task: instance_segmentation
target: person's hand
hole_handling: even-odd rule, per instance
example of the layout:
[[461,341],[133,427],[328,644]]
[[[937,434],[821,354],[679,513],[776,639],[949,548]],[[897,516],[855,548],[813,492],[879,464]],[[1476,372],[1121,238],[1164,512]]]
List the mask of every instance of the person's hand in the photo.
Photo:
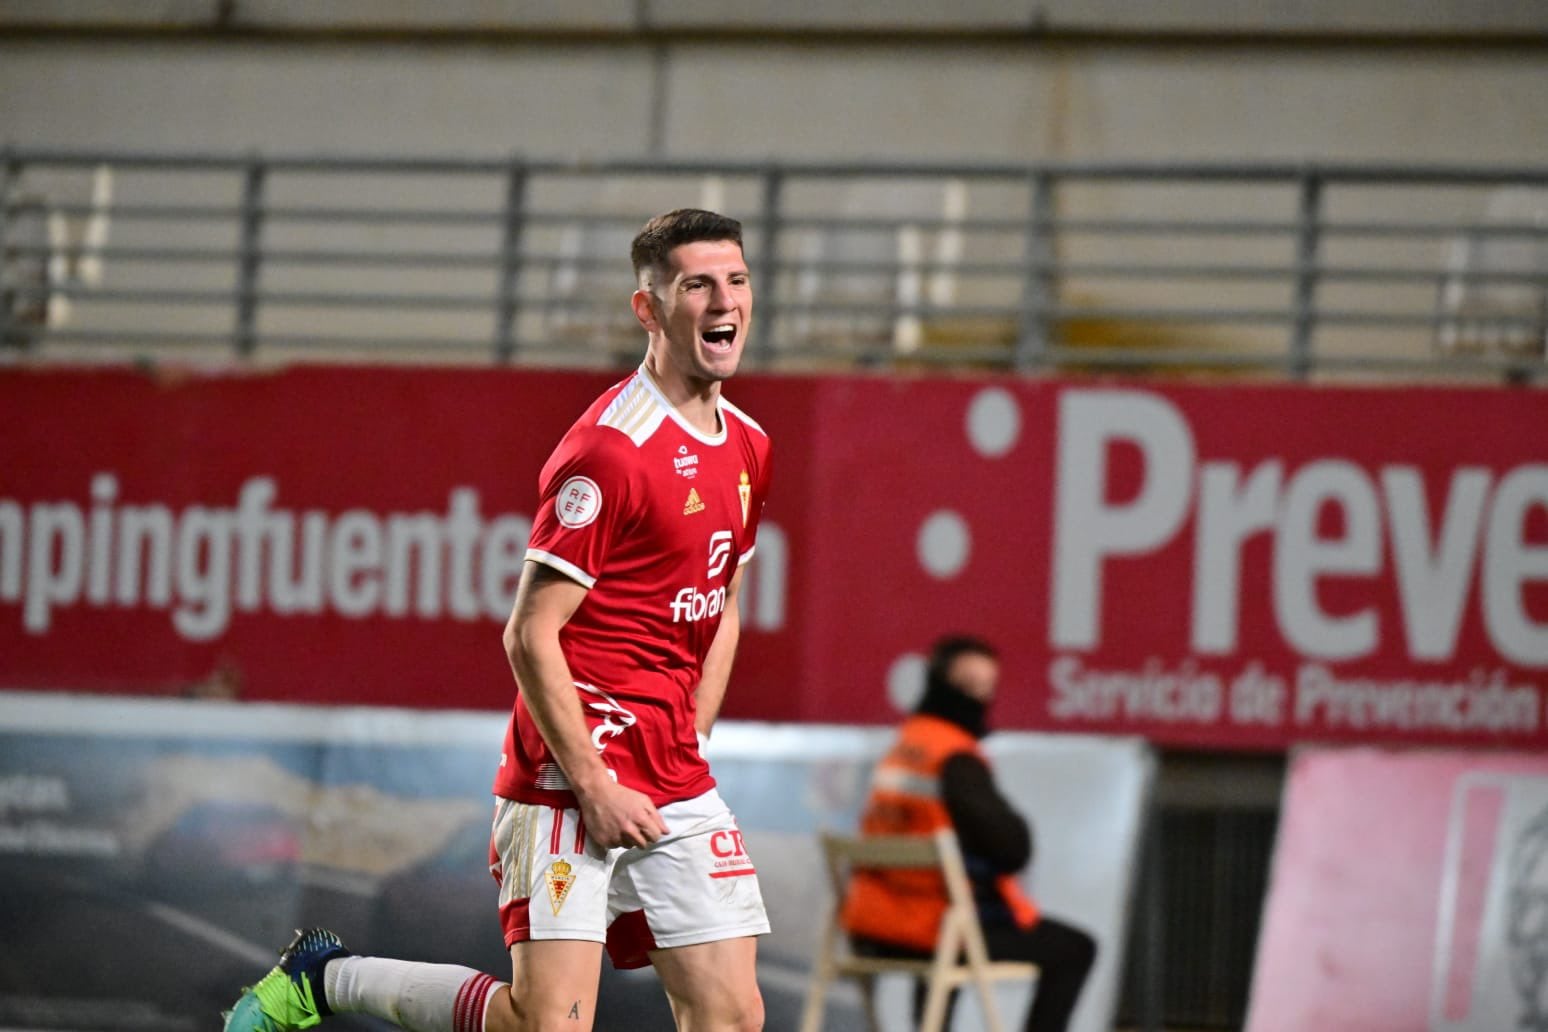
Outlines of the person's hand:
[[578,795],[588,837],[602,848],[647,846],[667,834],[668,830],[655,806],[647,795],[608,780],[589,793]]

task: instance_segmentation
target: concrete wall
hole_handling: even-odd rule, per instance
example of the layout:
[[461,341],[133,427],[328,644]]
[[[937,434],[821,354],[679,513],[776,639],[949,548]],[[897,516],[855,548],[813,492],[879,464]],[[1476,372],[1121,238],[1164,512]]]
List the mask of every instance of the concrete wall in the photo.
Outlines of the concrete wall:
[[1548,58],[1536,47],[1122,44],[841,39],[660,42],[618,40],[481,43],[267,42],[220,39],[33,37],[0,35],[0,140],[27,147],[309,151],[481,155],[638,155],[815,158],[924,158],[973,161],[1057,158],[1360,159],[1548,163]]
[[136,0],[0,0],[0,24],[55,27],[246,28],[335,31],[388,29],[631,32],[703,27],[706,23],[735,30],[966,31],[1231,34],[1242,33],[1447,35],[1542,34],[1548,31],[1548,8],[1531,0],[1301,0],[1293,4],[1264,0],[1160,0],[1144,4],[1126,0],[959,0],[947,5],[935,0],[893,0],[885,4],[838,0],[787,0],[779,4],[727,4],[718,0],[371,0]]

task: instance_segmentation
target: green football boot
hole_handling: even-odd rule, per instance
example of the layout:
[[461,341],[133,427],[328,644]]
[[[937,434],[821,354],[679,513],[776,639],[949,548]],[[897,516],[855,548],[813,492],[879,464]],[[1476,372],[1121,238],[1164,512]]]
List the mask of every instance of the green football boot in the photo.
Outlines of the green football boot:
[[225,1014],[224,1032],[290,1032],[315,1026],[331,1013],[323,992],[324,967],[329,960],[350,955],[336,934],[324,929],[297,930],[296,938],[281,952],[279,963],[258,983],[244,990],[233,1009]]

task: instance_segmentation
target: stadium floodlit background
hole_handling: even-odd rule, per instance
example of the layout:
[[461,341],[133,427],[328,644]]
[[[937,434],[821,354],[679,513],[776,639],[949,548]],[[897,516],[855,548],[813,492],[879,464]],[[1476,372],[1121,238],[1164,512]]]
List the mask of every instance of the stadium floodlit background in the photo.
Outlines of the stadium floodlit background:
[[[779,463],[717,765],[778,906],[765,960],[770,1029],[794,1027],[822,900],[811,847],[816,827],[852,824],[869,759],[917,685],[918,651],[946,630],[983,632],[1005,648],[1004,765],[1040,836],[1032,884],[1047,906],[1103,931],[1104,954],[1080,1029],[1548,1029],[1548,697],[1548,8],[1506,0],[1119,3],[1065,0],[728,5],[691,1],[0,0],[0,928],[0,1029],[191,1029],[263,966],[294,920],[333,920],[364,949],[503,968],[482,852],[484,789],[511,683],[495,644],[528,526],[537,466],[589,397],[638,361],[642,339],[627,317],[627,241],[646,216],[672,206],[709,205],[742,218],[759,295],[758,323],[732,397],[772,430]],[[599,1028],[671,1027],[650,979],[609,975]],[[852,998],[840,995],[828,1027],[858,1027]]]

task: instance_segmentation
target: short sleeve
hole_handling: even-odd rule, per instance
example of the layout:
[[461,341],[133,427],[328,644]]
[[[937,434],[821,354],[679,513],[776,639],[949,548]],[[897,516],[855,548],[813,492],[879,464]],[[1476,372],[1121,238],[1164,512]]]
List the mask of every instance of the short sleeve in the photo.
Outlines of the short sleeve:
[[626,456],[620,454],[619,444],[628,445],[627,439],[603,427],[575,431],[563,441],[543,471],[539,501],[526,557],[555,569],[588,588],[593,588],[611,549],[629,523],[634,502]]

